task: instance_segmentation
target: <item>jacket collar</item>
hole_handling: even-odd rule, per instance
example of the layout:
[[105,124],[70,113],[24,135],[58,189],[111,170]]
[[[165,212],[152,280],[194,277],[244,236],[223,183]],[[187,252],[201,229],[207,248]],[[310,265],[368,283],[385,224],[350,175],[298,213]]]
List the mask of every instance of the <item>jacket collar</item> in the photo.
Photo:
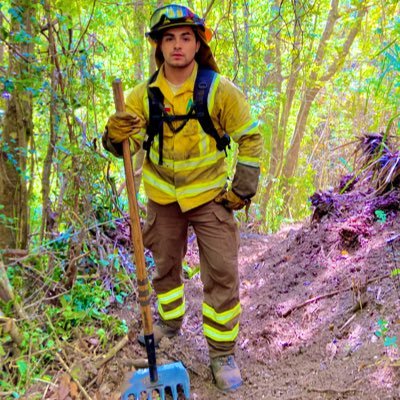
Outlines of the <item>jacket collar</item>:
[[165,77],[164,68],[164,63],[160,68],[155,81],[150,84],[149,87],[158,87],[161,91],[167,101],[171,103],[174,97],[186,92],[191,92],[193,93],[198,69],[198,65],[195,61],[195,65],[191,74],[188,79],[184,82],[177,92],[174,95]]

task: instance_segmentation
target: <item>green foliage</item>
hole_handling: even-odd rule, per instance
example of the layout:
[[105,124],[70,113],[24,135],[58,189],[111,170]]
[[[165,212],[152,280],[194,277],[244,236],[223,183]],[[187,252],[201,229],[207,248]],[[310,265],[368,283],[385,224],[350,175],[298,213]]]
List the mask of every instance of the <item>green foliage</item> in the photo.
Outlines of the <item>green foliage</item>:
[[188,279],[191,279],[200,273],[200,267],[199,265],[192,267],[185,261],[183,263],[183,269]]
[[284,195],[280,189],[280,185],[277,183],[274,187],[274,191],[270,194],[270,199],[267,205],[265,217],[265,221],[261,221],[261,227],[260,231],[269,233],[273,233],[279,230],[282,224],[293,222],[290,218],[286,217],[284,213],[285,204],[284,199]]
[[380,337],[384,337],[388,331],[388,325],[389,325],[388,321],[381,319],[379,319],[377,323],[379,328],[375,333],[376,336]]
[[[56,304],[42,303],[39,309],[29,321],[24,321],[20,328],[23,333],[23,341],[20,346],[20,357],[15,361],[16,369],[10,371],[7,361],[4,365],[4,369],[0,371],[0,386],[8,391],[12,390],[19,394],[23,394],[26,388],[30,386],[36,379],[42,379],[47,365],[54,360],[54,353],[65,347],[67,343],[73,343],[80,331],[97,339],[104,350],[111,344],[113,338],[127,334],[128,328],[126,321],[117,318],[108,312],[110,305],[110,299],[115,295],[115,290],[105,290],[101,281],[89,281],[79,280],[68,293],[60,296]],[[10,336],[0,330],[0,358],[4,358],[11,349],[12,343]],[[25,284],[17,277],[23,272],[18,269],[11,269],[10,274],[10,280],[21,285]],[[8,315],[12,315],[12,308],[0,304],[2,309]],[[123,298],[125,293],[119,293]]]
[[387,219],[387,215],[386,215],[385,211],[381,210],[378,209],[377,211],[376,209],[374,213],[376,217],[378,222],[381,223],[385,223]]
[[1,210],[5,209],[4,208],[4,205],[0,204],[0,218],[0,223],[10,227],[14,226],[13,224],[14,220],[6,215],[7,214],[2,213]]
[[293,222],[284,216],[284,203],[283,196],[277,195],[271,197],[266,210],[266,218],[264,222],[265,229],[261,229],[262,232],[273,233],[277,232],[283,224]]
[[311,195],[315,192],[315,186],[314,181],[316,173],[311,164],[306,164],[304,167],[304,172],[299,176],[294,177],[289,179],[289,185],[291,189],[291,203],[292,209],[290,210],[291,218],[296,221],[301,220],[308,216],[310,212],[310,205],[308,200]]
[[[10,98],[16,91],[33,100],[33,130],[27,148],[18,149],[27,156],[27,171],[19,170],[29,187],[30,229],[29,257],[24,265],[8,266],[7,272],[19,299],[32,306],[32,320],[21,322],[20,328],[24,333],[21,355],[10,368],[0,371],[0,388],[17,396],[37,378],[46,380],[45,370],[55,351],[75,338],[77,331],[96,337],[104,348],[114,337],[127,333],[127,323],[112,316],[112,309],[126,304],[136,272],[129,252],[109,243],[103,244],[104,234],[117,231],[118,220],[128,208],[125,192],[118,194],[124,181],[122,162],[102,150],[101,138],[107,118],[114,110],[111,83],[116,76],[122,78],[126,92],[149,75],[149,57],[151,48],[144,36],[149,18],[157,2],[105,2],[56,0],[50,3],[50,11],[45,11],[44,2],[33,2],[32,32],[28,32],[23,25],[20,8],[7,1],[0,2],[0,7],[5,16],[0,31],[0,45],[5,49],[0,75],[0,124]],[[319,66],[315,61],[331,3],[326,0],[313,3],[280,2],[278,6],[269,1],[249,2],[213,2],[207,14],[208,25],[214,30],[214,38],[210,44],[222,72],[245,91],[254,113],[262,122],[260,128],[265,141],[265,151],[258,199],[253,199],[248,219],[244,210],[235,214],[243,228],[275,233],[283,224],[304,219],[310,212],[307,198],[320,186],[335,185],[338,173],[352,171],[350,152],[340,146],[361,132],[385,130],[387,134],[395,134],[399,128],[399,43],[400,25],[395,1],[368,3],[368,18],[338,73],[326,82],[322,78],[334,61],[338,59],[349,31],[355,24],[354,8],[361,2],[341,3],[333,36],[327,43],[323,62]],[[295,173],[286,181],[280,176],[270,176],[269,163],[276,159],[282,164],[297,127],[297,119],[305,89],[313,83],[322,88],[311,105]],[[77,257],[78,276],[71,289],[64,288],[68,266]],[[27,58],[29,69],[24,73],[8,73],[11,62],[22,57]],[[0,331],[0,357],[6,357],[12,344],[9,335]],[[0,125],[0,148],[10,163],[20,168],[8,144],[2,139]],[[388,347],[397,344],[387,335],[388,324],[382,320],[378,331]],[[233,176],[238,147],[233,145],[228,157],[229,177]],[[14,225],[15,221],[0,204],[0,224]],[[285,91],[297,72],[291,107],[287,109],[290,93]],[[274,154],[274,147],[280,134],[284,135],[282,154]],[[208,4],[199,0],[189,2],[202,15]],[[262,197],[266,185],[271,179],[274,185],[265,204]],[[383,224],[387,217],[383,210],[376,210],[375,217]],[[2,310],[8,316],[13,316],[12,304],[2,304]],[[53,28],[54,59],[51,55],[49,22]],[[183,265],[189,277],[194,276],[199,270]],[[147,199],[142,189],[137,199],[145,205]],[[13,52],[29,44],[33,46],[32,51]],[[50,170],[47,184],[43,179],[46,165]],[[49,188],[47,210],[42,195]],[[288,112],[287,126],[281,126],[284,113]],[[13,20],[22,23],[17,30],[11,25]],[[32,347],[42,354],[30,357]],[[151,268],[154,262],[147,253],[146,260]],[[301,34],[296,38],[293,21]],[[392,276],[398,276],[398,269],[393,269]],[[289,189],[289,194],[283,190],[284,183]]]
[[391,277],[396,277],[400,275],[400,269],[398,268],[394,269],[391,271]]
[[[60,298],[60,307],[50,307],[46,310],[46,314],[52,319],[52,326],[55,328],[57,336],[61,337],[65,340],[69,340],[73,328],[79,327],[83,325],[86,327],[92,324],[96,325],[96,320],[112,335],[119,335],[127,333],[127,329],[125,321],[121,321],[112,316],[107,314],[107,309],[110,305],[110,296],[111,292],[104,289],[100,283],[86,283],[79,280],[74,286],[70,294],[65,295]],[[104,341],[104,333],[100,328],[97,332],[100,339]],[[88,321],[92,321],[92,323],[88,325]]]
[[[116,76],[122,78],[126,91],[149,74],[147,60],[151,49],[144,37],[148,20],[157,3],[135,4],[114,4],[57,0],[51,3],[50,18],[58,23],[54,26],[57,57],[56,65],[42,55],[49,53],[48,30],[43,31],[41,22],[48,17],[41,2],[34,6],[35,13],[32,17],[35,32],[44,32],[35,35],[29,34],[23,27],[13,36],[15,41],[22,43],[36,41],[30,76],[17,77],[5,75],[0,78],[3,93],[11,94],[15,88],[29,92],[34,96],[35,156],[39,163],[43,162],[49,143],[49,105],[55,101],[58,111],[56,123],[57,138],[53,157],[56,168],[52,173],[52,203],[56,205],[63,181],[81,176],[84,181],[79,183],[87,192],[101,193],[106,184],[104,173],[105,159],[99,159],[95,168],[81,171],[78,166],[84,165],[101,150],[99,141],[107,117],[113,110],[111,83]],[[266,143],[268,152],[263,170],[266,177],[275,137],[272,128],[276,116],[275,104],[287,101],[285,90],[294,60],[300,62],[302,79],[298,81],[285,141],[287,146],[294,128],[302,91],[302,82],[306,83],[311,71],[321,75],[336,58],[344,43],[347,31],[355,25],[355,11],[345,5],[341,10],[336,35],[329,40],[325,51],[327,60],[319,67],[314,60],[325,25],[330,3],[322,0],[313,7],[305,3],[303,8],[294,10],[295,3],[284,3],[274,7],[268,2],[233,4],[222,2],[213,4],[207,15],[207,23],[214,31],[214,38],[210,43],[223,73],[245,90],[255,115],[263,120],[268,131]],[[369,6],[369,24],[356,41],[350,60],[328,85],[326,93],[319,98],[308,121],[308,131],[303,142],[312,144],[313,131],[321,116],[325,119],[331,110],[335,116],[335,145],[355,134],[353,121],[363,114],[370,125],[358,125],[357,130],[378,128],[399,103],[398,81],[394,78],[399,66],[399,44],[393,39],[399,30],[399,22],[394,13],[395,5],[389,2],[383,19],[380,3],[372,2]],[[299,202],[307,197],[296,193],[310,191],[308,180],[296,180],[291,211],[294,220],[305,215],[304,205]],[[27,178],[32,180],[32,209],[36,210],[41,199],[40,175],[30,170]],[[112,179],[122,181],[121,164],[110,158]],[[2,9],[12,18],[21,19],[20,10],[5,2]],[[72,205],[78,195],[71,184],[67,186],[65,203]],[[277,62],[282,68],[282,92],[278,91],[275,79]],[[325,158],[320,155],[312,167],[319,172],[324,169]],[[11,27],[6,20],[2,27],[2,38],[7,41]],[[195,1],[189,3],[201,14],[206,11],[203,2]],[[302,37],[295,39],[292,24],[295,15]],[[39,231],[40,218],[32,218],[33,232]],[[272,223],[277,227],[283,218],[275,212],[269,215],[278,219]],[[50,80],[54,73],[61,79],[56,88]],[[86,186],[93,177],[96,181],[96,187]],[[300,164],[296,176],[303,176],[303,168]],[[229,158],[229,169],[234,165],[234,158]],[[65,210],[55,210],[62,219]],[[280,59],[276,59],[278,42]],[[300,189],[303,181],[307,186]],[[270,206],[277,211],[280,207]]]
[[377,323],[378,325],[378,330],[374,332],[376,336],[383,339],[384,346],[387,347],[393,347],[397,348],[397,337],[395,336],[392,337],[388,336],[389,328],[389,322],[383,319],[379,319]]

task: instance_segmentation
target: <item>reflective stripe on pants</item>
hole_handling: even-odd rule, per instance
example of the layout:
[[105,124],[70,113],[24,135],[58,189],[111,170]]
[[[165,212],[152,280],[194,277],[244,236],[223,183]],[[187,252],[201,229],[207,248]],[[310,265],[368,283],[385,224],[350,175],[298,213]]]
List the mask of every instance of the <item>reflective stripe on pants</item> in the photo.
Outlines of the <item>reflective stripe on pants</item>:
[[[160,316],[170,326],[175,328],[180,326],[182,322],[184,309],[184,297],[182,288],[182,264],[187,248],[187,233],[189,224],[192,225],[197,237],[200,259],[200,272],[204,290],[203,317],[203,327],[205,336],[209,346],[210,357],[214,357],[233,353],[239,326],[240,309],[239,294],[238,259],[239,235],[237,225],[232,212],[215,202],[211,202],[184,213],[180,209],[178,203],[160,205],[149,200],[147,220],[143,230],[144,245],[151,250],[156,264],[156,269],[153,279],[153,285],[159,301]],[[175,293],[182,293],[178,297]]]

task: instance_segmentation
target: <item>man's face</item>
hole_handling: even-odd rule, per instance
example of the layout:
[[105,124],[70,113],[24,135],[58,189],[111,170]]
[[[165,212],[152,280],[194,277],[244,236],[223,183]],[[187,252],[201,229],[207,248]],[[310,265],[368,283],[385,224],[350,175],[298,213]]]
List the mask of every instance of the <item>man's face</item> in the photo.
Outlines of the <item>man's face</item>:
[[191,27],[178,27],[169,29],[163,34],[161,41],[161,50],[165,60],[165,62],[168,66],[176,68],[184,68],[192,64],[196,53],[200,46],[200,42],[196,40],[196,37]]

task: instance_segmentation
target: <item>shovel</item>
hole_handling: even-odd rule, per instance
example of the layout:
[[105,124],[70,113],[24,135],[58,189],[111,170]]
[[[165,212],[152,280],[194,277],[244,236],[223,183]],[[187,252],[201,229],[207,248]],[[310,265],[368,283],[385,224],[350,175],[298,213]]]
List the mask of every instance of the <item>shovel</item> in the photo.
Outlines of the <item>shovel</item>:
[[[182,362],[178,362],[157,366],[152,317],[151,314],[149,284],[145,262],[144,251],[137,200],[136,195],[130,149],[129,140],[123,140],[123,157],[125,174],[128,197],[131,232],[131,238],[135,255],[139,300],[144,331],[145,344],[148,361],[148,368],[136,371],[128,380],[125,391],[122,395],[122,400],[140,400],[145,399],[150,400],[154,398],[164,400],[167,389],[171,392],[174,400],[178,400],[178,388],[182,388],[186,399],[189,399],[190,391],[189,375]],[[121,79],[115,79],[112,85],[116,111],[125,111],[125,105]]]

